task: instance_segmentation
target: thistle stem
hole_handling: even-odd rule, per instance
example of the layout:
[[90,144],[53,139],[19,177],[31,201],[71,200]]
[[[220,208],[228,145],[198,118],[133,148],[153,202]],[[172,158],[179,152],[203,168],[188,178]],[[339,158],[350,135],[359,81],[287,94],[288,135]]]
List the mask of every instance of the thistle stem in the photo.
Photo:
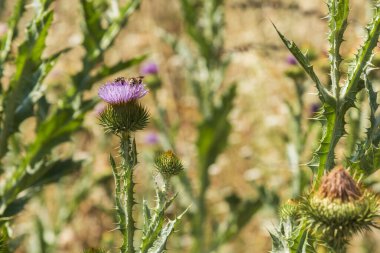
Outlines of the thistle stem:
[[120,155],[122,160],[121,164],[123,179],[123,191],[120,193],[124,199],[124,203],[125,207],[124,212],[125,218],[120,220],[125,223],[120,225],[125,228],[123,234],[124,240],[123,245],[121,249],[123,253],[134,253],[135,251],[133,244],[134,237],[135,231],[135,222],[133,218],[133,207],[135,203],[134,196],[133,197],[134,192],[133,171],[134,168],[137,163],[137,154],[135,148],[135,142],[131,140],[130,133],[122,133],[120,137]]

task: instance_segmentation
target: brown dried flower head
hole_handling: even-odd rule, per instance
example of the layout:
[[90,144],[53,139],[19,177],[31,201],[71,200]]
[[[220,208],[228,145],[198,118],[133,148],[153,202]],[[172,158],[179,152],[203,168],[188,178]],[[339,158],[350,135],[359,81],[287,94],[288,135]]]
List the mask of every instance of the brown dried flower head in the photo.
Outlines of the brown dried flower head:
[[360,199],[362,194],[358,185],[345,169],[341,167],[337,167],[329,173],[322,178],[321,184],[317,193],[321,198],[327,198],[331,200],[339,200],[344,203],[347,202]]

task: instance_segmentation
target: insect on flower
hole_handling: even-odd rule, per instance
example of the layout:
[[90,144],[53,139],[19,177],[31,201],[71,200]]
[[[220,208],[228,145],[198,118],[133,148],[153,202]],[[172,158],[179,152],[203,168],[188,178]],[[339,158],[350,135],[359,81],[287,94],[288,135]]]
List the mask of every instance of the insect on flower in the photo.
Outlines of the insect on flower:
[[144,76],[139,76],[137,77],[132,77],[128,80],[129,84],[133,86],[136,85],[141,85],[143,80]]

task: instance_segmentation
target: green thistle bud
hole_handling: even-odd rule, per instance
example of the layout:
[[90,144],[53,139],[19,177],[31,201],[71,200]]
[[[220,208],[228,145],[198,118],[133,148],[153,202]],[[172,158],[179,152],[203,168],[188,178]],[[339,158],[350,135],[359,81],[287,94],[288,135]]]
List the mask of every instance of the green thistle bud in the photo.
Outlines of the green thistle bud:
[[107,131],[117,134],[121,132],[133,132],[144,129],[147,125],[149,120],[149,114],[146,108],[136,101],[130,101],[132,102],[121,104],[114,104],[116,105],[109,104],[104,110],[99,113],[99,117],[100,123]]
[[299,216],[299,203],[296,201],[292,199],[289,199],[288,201],[281,206],[279,214],[281,220],[293,219],[297,219]]
[[169,150],[170,151],[163,152],[158,155],[155,160],[155,165],[158,171],[160,172],[164,179],[168,180],[171,176],[178,175],[184,168],[181,161],[179,159],[173,152]]
[[304,200],[302,206],[302,212],[309,229],[317,236],[321,236],[323,241],[331,248],[340,252],[344,250],[350,237],[355,233],[370,229],[371,226],[375,226],[374,218],[378,217],[378,199],[374,194],[364,188],[360,188],[358,184],[349,174],[344,168],[335,168],[322,179],[319,189]]

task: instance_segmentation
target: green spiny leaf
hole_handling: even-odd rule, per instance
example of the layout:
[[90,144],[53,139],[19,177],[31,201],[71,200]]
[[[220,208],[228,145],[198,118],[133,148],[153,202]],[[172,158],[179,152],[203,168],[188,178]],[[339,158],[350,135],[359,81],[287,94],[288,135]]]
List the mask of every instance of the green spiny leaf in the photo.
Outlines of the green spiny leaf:
[[313,171],[315,175],[317,180],[315,181],[317,184],[318,180],[323,176],[325,170],[331,170],[334,166],[334,161],[335,157],[334,148],[338,142],[341,137],[345,134],[344,125],[345,125],[344,116],[345,112],[337,111],[332,107],[327,104],[322,104],[323,111],[321,112],[320,119],[323,127],[322,136],[319,147],[317,149],[314,153],[312,161],[308,165]]
[[[2,38],[0,40],[0,79],[3,75],[3,73],[4,63],[7,59],[11,49],[11,44],[13,40],[17,35],[17,26],[20,19],[22,15],[25,10],[24,6],[26,1],[24,0],[18,0],[15,5],[12,16],[11,17],[8,22],[8,31],[6,35]],[[2,87],[0,85],[0,91],[2,91]]]
[[274,233],[270,233],[272,240],[272,253],[285,253],[283,252],[292,253],[315,253],[317,252],[313,246],[311,238],[307,230],[302,227],[294,221],[289,219],[280,222],[279,229]]
[[[33,115],[33,105],[37,103],[41,99],[43,98],[44,94],[42,88],[42,84],[44,80],[51,70],[55,65],[60,55],[69,50],[67,49],[55,54],[42,62],[37,71],[33,74],[33,78],[30,79],[31,83],[23,90],[23,95],[20,99],[20,103],[16,109],[15,114],[15,127],[19,126],[25,119]],[[43,120],[40,117],[39,120]],[[14,132],[16,129],[13,129]]]
[[369,176],[380,168],[380,148],[372,145],[368,147],[364,148],[360,146],[358,147],[357,154],[354,154],[348,162],[348,166],[354,171],[358,173],[361,175]]
[[143,237],[146,237],[149,227],[150,224],[152,219],[150,211],[147,200],[143,199],[143,215],[144,219],[143,230]]
[[319,96],[322,102],[329,104],[331,106],[335,106],[336,102],[336,100],[325,87],[324,87],[315,73],[312,66],[307,57],[305,54],[303,54],[294,42],[287,39],[281,34],[275,25],[273,25],[281,39],[285,45],[298,61],[302,67],[303,67],[306,72],[314,82],[318,91]]
[[158,237],[155,240],[151,248],[149,248],[148,253],[160,253],[165,251],[166,249],[166,244],[169,237],[174,231],[175,226],[178,221],[180,220],[187,210],[185,210],[182,214],[173,220],[169,220],[165,226],[161,229],[160,228],[160,233]]
[[167,200],[164,198],[166,198],[158,189],[157,192],[158,201],[155,213],[151,219],[148,229],[145,232],[141,242],[140,249],[141,253],[151,252],[149,251],[152,246],[159,237],[163,227],[165,218],[165,212],[170,205],[171,205],[175,198],[176,198],[177,194]]
[[[28,166],[28,168],[22,167],[17,168],[13,173],[6,178],[6,182],[1,189],[1,194],[0,217],[8,216],[10,211],[13,215],[21,210],[23,206],[29,199],[29,197],[16,199],[19,193],[29,188],[37,187],[38,188],[49,183],[58,181],[59,179],[75,170],[79,169],[81,165],[81,162],[71,160],[70,158],[66,160],[60,160],[49,162],[41,161],[32,168]],[[12,206],[12,212],[10,209]]]
[[367,68],[369,64],[373,54],[373,50],[376,46],[378,42],[380,31],[380,6],[376,4],[376,8],[374,16],[370,24],[366,27],[367,33],[367,37],[364,43],[360,48],[357,54],[348,71],[348,77],[346,82],[342,90],[340,95],[342,100],[350,106],[353,106],[353,102],[358,92],[362,87],[360,81],[361,76]]
[[0,158],[4,156],[7,151],[7,142],[10,135],[15,132],[18,126],[15,125],[16,109],[27,95],[29,94],[24,92],[31,91],[38,82],[39,76],[42,74],[37,71],[42,63],[41,58],[45,45],[47,34],[53,19],[53,11],[49,11],[42,13],[38,16],[28,25],[26,39],[20,46],[16,61],[16,71],[12,78],[9,89],[7,90],[3,105],[4,109],[3,122],[0,135]]
[[347,21],[349,10],[349,0],[331,0],[328,2],[329,12],[329,27],[330,29],[329,34],[329,38],[330,46],[329,55],[331,66],[332,91],[334,96],[338,98],[339,94],[339,90],[340,72],[339,68],[342,61],[340,54],[340,47],[343,40],[343,36],[347,26]]

